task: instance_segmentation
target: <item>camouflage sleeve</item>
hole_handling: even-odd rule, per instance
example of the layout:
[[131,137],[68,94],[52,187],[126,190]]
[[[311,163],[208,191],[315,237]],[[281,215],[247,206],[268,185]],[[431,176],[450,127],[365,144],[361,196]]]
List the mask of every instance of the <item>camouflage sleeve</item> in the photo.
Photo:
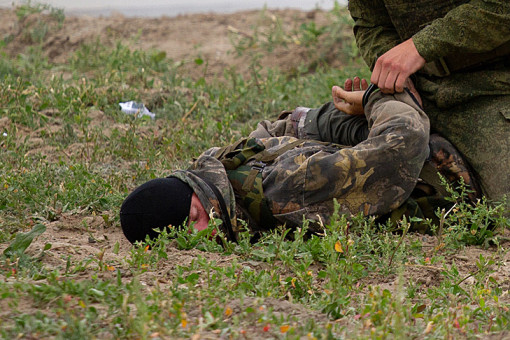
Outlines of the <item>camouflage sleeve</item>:
[[290,114],[283,119],[278,119],[275,121],[264,120],[258,123],[256,129],[249,134],[249,137],[258,138],[265,138],[285,136],[291,136],[295,137],[295,132],[290,119]]
[[510,41],[510,0],[472,0],[451,10],[447,15],[434,21],[413,36],[413,41],[419,53],[425,60],[430,61],[455,53],[478,53],[490,51],[504,43]]
[[391,21],[383,1],[377,0],[349,0],[348,7],[355,24],[353,29],[357,44],[362,56],[369,67],[373,69],[377,58],[393,47],[401,42],[398,34]]
[[249,134],[249,137],[260,138],[267,138],[274,137],[289,136],[301,138],[299,135],[298,130],[299,122],[302,115],[306,116],[306,113],[311,109],[304,107],[298,107],[292,111],[282,111],[278,117],[275,121],[264,120],[258,123],[256,129]]
[[203,156],[211,156],[213,157],[220,148],[218,147],[213,147],[203,152],[197,159],[201,158]]

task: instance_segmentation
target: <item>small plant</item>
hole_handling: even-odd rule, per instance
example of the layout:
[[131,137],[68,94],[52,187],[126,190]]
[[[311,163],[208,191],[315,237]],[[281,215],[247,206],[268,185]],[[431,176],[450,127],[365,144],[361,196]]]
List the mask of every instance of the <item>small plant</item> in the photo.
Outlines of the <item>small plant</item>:
[[[290,26],[266,9],[250,32],[232,29],[233,52],[248,57],[245,71],[230,66],[213,78],[205,55],[188,55],[185,60],[171,60],[161,51],[130,48],[132,41],[105,42],[103,36],[81,44],[69,59],[58,63],[46,56],[45,41],[64,22],[61,11],[29,2],[16,8],[18,23],[12,35],[3,42],[4,49],[24,39],[28,48],[15,58],[4,53],[0,65],[0,236],[3,252],[0,258],[0,299],[6,313],[0,313],[0,338],[135,338],[146,339],[171,338],[330,338],[470,338],[500,336],[510,328],[510,305],[507,291],[508,219],[502,205],[482,200],[472,205],[465,202],[465,189],[451,190],[453,209],[438,212],[439,225],[427,220],[434,236],[413,233],[410,219],[380,225],[375,218],[334,214],[322,227],[322,234],[310,233],[310,220],[295,226],[282,226],[256,236],[246,230],[239,233],[237,242],[227,241],[214,218],[207,229],[198,232],[191,226],[161,229],[157,238],[129,246],[120,229],[119,206],[131,190],[149,179],[168,176],[172,169],[189,167],[189,161],[205,150],[248,135],[260,120],[273,119],[282,111],[304,105],[314,108],[330,99],[330,87],[354,75],[369,76],[369,69],[361,64],[351,31],[352,22],[345,9],[337,4],[323,25],[309,17]],[[142,101],[156,115],[156,119],[141,119],[121,113],[118,103],[130,100]],[[289,54],[301,58],[287,69],[271,69],[265,61]],[[36,252],[28,245],[47,239]],[[194,67],[199,75],[191,78],[184,70]]]
[[61,28],[64,22],[65,18],[63,9],[57,8],[47,4],[37,3],[33,3],[30,0],[25,3],[16,7],[15,12],[18,19],[17,26],[18,32],[13,35],[7,37],[4,41],[9,42],[17,36],[22,36],[22,39],[26,39],[29,43],[40,44],[44,41],[48,33],[52,30],[57,30]]
[[455,246],[464,245],[482,245],[487,248],[490,243],[498,243],[497,239],[496,232],[504,229],[510,227],[510,220],[505,215],[506,200],[500,203],[489,203],[485,197],[473,204],[469,203],[467,197],[467,189],[462,180],[458,188],[454,188],[443,179],[443,184],[450,195],[450,200],[455,203],[452,208],[447,212],[441,212],[439,215],[443,224],[441,233],[445,243]]
[[148,270],[151,267],[155,266],[159,261],[167,258],[166,252],[168,244],[171,242],[171,238],[175,232],[170,231],[169,234],[167,227],[161,230],[158,230],[159,234],[156,239],[151,239],[148,235],[144,242],[139,241],[131,248],[130,257],[127,261],[129,266],[144,271]]

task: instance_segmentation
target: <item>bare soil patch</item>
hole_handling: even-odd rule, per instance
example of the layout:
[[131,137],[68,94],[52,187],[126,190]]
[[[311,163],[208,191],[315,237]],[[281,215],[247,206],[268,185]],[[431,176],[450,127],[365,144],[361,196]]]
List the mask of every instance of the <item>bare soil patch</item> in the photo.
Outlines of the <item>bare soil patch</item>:
[[[314,21],[319,27],[328,21],[328,13],[320,11],[306,12],[290,10],[285,11],[268,11],[262,15],[260,11],[250,11],[231,14],[210,14],[184,15],[173,18],[128,18],[121,15],[106,17],[67,17],[60,28],[51,18],[40,16],[27,17],[22,24],[26,27],[33,26],[39,20],[47,20],[51,28],[43,44],[44,55],[53,63],[65,62],[83,44],[97,41],[112,46],[119,40],[135,49],[164,51],[169,58],[185,64],[185,71],[196,77],[203,76],[203,69],[198,70],[194,62],[194,58],[201,57],[208,65],[206,77],[219,77],[224,70],[232,67],[242,74],[249,74],[249,56],[238,57],[231,44],[231,38],[240,35],[250,37],[255,26],[262,26],[267,30],[272,29],[278,20],[288,33],[303,23]],[[86,211],[60,215],[60,219],[47,223],[47,231],[33,243],[29,249],[30,254],[40,254],[46,243],[51,243],[52,247],[42,259],[49,267],[64,268],[69,255],[77,262],[101,256],[103,260],[121,268],[126,266],[124,259],[128,257],[131,247],[119,228],[108,227],[101,216],[92,216]],[[162,285],[169,279],[168,275],[177,264],[188,264],[199,254],[219,264],[228,262],[234,258],[215,254],[206,254],[197,250],[180,251],[175,248],[166,262],[160,263],[157,271],[145,274],[141,279],[147,286]],[[9,37],[10,42],[3,49],[8,56],[13,57],[23,52],[34,43],[24,32],[12,10],[0,9],[0,33],[2,37]],[[303,47],[297,43],[264,54],[261,60],[262,65],[288,70],[296,67],[308,58]],[[488,259],[496,254],[494,249],[485,250],[478,247],[467,247],[453,255],[447,255],[447,262],[456,264],[461,274],[466,277],[463,285],[470,285],[474,279],[468,275],[476,271],[476,262],[481,254]],[[422,266],[411,265],[405,266],[403,276],[421,286],[423,290],[440,283],[442,267],[430,264]],[[13,126],[7,117],[0,117],[0,130],[16,129],[18,133],[29,137],[30,152],[46,155],[48,161],[55,161],[55,148],[43,143],[38,133],[21,126]],[[324,321],[325,315],[292,303],[266,299],[265,304],[280,313]],[[493,277],[504,290],[510,290],[510,253],[497,258],[499,264]],[[367,277],[363,283],[368,286],[379,286],[393,290],[398,286],[398,276],[379,276]],[[92,112],[94,126],[102,128],[107,135],[109,127],[122,129],[101,112]],[[423,238],[424,253],[432,253],[437,239],[421,235],[410,235]],[[71,144],[64,151],[69,154],[77,154],[87,146]],[[46,133],[58,132],[62,127],[49,125],[45,129]],[[115,274],[107,272],[101,272],[105,278]],[[239,302],[233,301],[232,305],[235,310]],[[340,65],[340,61],[332,59],[332,63]],[[510,299],[507,293],[503,298],[506,302]],[[244,300],[244,304],[256,303]],[[18,306],[24,309],[34,307]],[[89,274],[83,272],[84,278]]]
[[[33,42],[33,38],[27,34],[27,28],[37,29],[37,25],[42,21],[49,28],[43,44],[44,54],[53,62],[63,62],[83,44],[97,41],[112,46],[119,41],[135,49],[164,51],[169,59],[189,65],[185,69],[190,75],[203,76],[203,70],[197,72],[194,61],[198,56],[208,63],[207,76],[221,75],[226,68],[235,68],[236,72],[247,73],[250,65],[248,56],[238,57],[232,47],[231,39],[238,37],[254,38],[254,27],[260,27],[261,32],[277,29],[282,29],[287,32],[291,32],[302,24],[313,22],[319,27],[327,23],[329,14],[323,11],[317,10],[306,12],[295,10],[248,11],[230,14],[205,14],[181,15],[176,17],[142,18],[126,17],[120,14],[104,17],[73,16],[66,17],[62,26],[49,16],[32,15],[19,22],[12,10],[0,9],[0,34],[12,40],[4,50],[11,56],[21,53]],[[261,64],[286,70],[297,66],[307,58],[303,48],[298,41],[275,50],[262,57]]]

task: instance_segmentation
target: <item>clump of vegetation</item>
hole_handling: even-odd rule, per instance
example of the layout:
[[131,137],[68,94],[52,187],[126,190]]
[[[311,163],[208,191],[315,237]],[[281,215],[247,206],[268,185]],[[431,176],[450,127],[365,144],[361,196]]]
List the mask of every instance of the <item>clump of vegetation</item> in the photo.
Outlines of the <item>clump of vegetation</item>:
[[[0,260],[0,305],[10,313],[0,313],[2,338],[298,338],[432,338],[480,337],[510,329],[510,301],[508,297],[507,230],[510,223],[502,205],[481,201],[474,206],[464,203],[462,191],[449,190],[455,205],[450,211],[437,211],[440,225],[430,225],[436,236],[408,234],[411,221],[401,220],[398,226],[375,223],[375,219],[334,215],[321,236],[309,234],[306,221],[297,229],[279,227],[252,244],[248,232],[242,234],[238,243],[217,242],[219,236],[212,236],[216,220],[204,232],[186,228],[162,230],[158,239],[137,244],[126,251],[111,235],[121,234],[117,210],[130,189],[148,180],[168,173],[169,169],[184,166],[206,148],[231,142],[250,131],[258,120],[274,117],[280,110],[301,105],[318,105],[328,100],[330,87],[353,74],[367,75],[367,69],[359,64],[352,37],[345,33],[350,21],[345,11],[336,5],[330,26],[304,24],[289,36],[282,31],[277,17],[270,33],[255,28],[251,38],[233,39],[236,53],[252,53],[252,73],[248,76],[226,71],[221,80],[192,79],[181,72],[180,64],[167,59],[163,52],[133,50],[119,42],[113,48],[96,42],[81,46],[70,60],[57,64],[47,61],[40,48],[29,49],[16,58],[4,58],[1,63],[0,104],[0,240],[3,250]],[[295,71],[261,70],[259,53],[270,53],[274,45],[295,44],[296,39],[318,57]],[[52,234],[75,231],[94,252],[80,257],[80,249],[52,241]],[[129,100],[143,101],[158,118],[127,116],[119,110],[118,103]],[[17,9],[20,20],[42,10],[59,16],[61,12],[48,6],[28,4]],[[328,66],[328,54],[340,40],[345,64],[342,68]],[[206,69],[207,63],[197,56],[195,66]],[[74,217],[76,222],[66,226],[58,222]],[[101,221],[99,226],[90,223],[88,218]],[[34,242],[42,245],[34,251]]]
[[39,44],[43,43],[49,32],[53,30],[57,30],[61,28],[65,19],[64,10],[46,4],[38,3],[33,3],[30,0],[16,7],[15,13],[17,17],[16,33],[9,35],[3,39],[5,42],[9,42],[16,38],[18,38],[29,44]]

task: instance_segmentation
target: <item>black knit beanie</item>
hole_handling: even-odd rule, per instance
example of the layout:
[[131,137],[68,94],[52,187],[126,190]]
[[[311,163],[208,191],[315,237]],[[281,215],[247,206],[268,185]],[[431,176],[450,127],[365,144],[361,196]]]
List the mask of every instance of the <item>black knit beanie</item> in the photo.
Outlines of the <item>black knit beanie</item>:
[[161,178],[148,181],[137,188],[126,198],[121,207],[120,212],[120,220],[122,229],[124,234],[131,243],[138,241],[144,241],[147,234],[152,238],[156,238],[159,234],[152,229],[157,228],[162,229],[170,225],[175,226],[180,226],[189,215],[190,208],[193,191],[187,184],[176,178],[171,177],[169,178]]

